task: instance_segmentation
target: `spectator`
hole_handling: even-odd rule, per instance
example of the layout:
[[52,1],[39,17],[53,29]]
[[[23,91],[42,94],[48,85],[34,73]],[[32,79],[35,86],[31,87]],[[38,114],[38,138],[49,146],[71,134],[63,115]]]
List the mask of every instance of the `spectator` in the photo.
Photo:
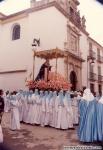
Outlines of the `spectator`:
[[3,141],[3,136],[1,124],[2,118],[4,111],[4,104],[3,91],[4,90],[0,89],[0,143],[4,142]]
[[1,125],[2,118],[4,111],[4,104],[3,91],[4,90],[0,89],[0,123]]

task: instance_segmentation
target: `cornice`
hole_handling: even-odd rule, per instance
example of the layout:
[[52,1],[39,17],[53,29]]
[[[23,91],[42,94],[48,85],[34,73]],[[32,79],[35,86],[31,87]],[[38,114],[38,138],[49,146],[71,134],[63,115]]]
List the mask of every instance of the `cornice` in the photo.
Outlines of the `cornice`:
[[89,36],[88,39],[94,43],[98,46],[102,48],[103,50],[103,46],[100,44],[95,40]]

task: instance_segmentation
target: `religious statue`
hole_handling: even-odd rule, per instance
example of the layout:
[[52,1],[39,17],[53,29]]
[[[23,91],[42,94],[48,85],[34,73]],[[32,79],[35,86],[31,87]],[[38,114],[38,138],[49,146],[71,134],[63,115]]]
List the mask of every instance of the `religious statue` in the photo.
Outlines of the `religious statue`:
[[87,26],[85,25],[86,21],[85,16],[82,16],[81,23],[82,23],[82,27],[85,28]]
[[77,16],[76,17],[78,25],[81,23],[80,13],[79,9],[77,12]]
[[48,81],[49,70],[50,71],[51,71],[51,67],[49,63],[49,59],[46,59],[46,60],[42,65],[37,76],[35,80],[37,81],[38,80],[44,80]]

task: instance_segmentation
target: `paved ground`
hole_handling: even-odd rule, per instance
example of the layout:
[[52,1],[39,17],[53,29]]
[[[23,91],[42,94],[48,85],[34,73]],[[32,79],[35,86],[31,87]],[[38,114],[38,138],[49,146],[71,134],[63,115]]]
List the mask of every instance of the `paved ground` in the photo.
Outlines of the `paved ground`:
[[81,145],[81,144],[78,140],[77,135],[77,131],[75,130],[66,130],[66,131],[54,129],[54,128],[45,127],[35,126],[23,124],[21,124],[21,130],[19,131],[12,131],[9,129],[10,125],[10,115],[6,113],[3,117],[2,126],[3,126],[4,140],[4,144],[5,144],[9,146],[11,150],[63,150],[63,146],[77,145]]

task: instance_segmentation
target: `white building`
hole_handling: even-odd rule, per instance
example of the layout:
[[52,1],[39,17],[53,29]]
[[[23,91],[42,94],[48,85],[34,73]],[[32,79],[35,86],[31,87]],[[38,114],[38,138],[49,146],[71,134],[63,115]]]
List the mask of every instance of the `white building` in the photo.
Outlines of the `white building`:
[[[36,51],[41,51],[54,49],[57,47],[68,54],[68,57],[58,59],[58,72],[64,76],[70,82],[74,85],[72,89],[80,89],[84,86],[88,86],[88,77],[87,79],[88,70],[87,59],[89,47],[88,41],[89,35],[86,30],[85,21],[84,17],[80,18],[80,15],[77,7],[79,4],[78,0],[42,0],[37,2],[33,0],[31,2],[31,8],[25,10],[8,16],[6,16],[1,13],[0,16],[0,35],[1,45],[0,49],[1,53],[0,58],[0,87],[6,90],[12,90],[25,89],[25,79],[31,77],[32,79],[31,72],[33,76],[33,49],[32,44],[34,38],[40,40],[40,46],[36,47]],[[35,78],[39,71],[41,64],[45,61],[42,59],[36,58],[35,63]],[[49,61],[53,67],[51,68],[55,71],[55,59]]]
[[103,47],[97,42],[93,39],[89,37],[88,39],[88,43],[89,47],[87,61],[88,67],[88,71],[87,80],[88,78],[87,83],[89,88],[90,86],[90,90],[91,88],[92,92],[96,92],[100,94],[102,93],[103,85]]

